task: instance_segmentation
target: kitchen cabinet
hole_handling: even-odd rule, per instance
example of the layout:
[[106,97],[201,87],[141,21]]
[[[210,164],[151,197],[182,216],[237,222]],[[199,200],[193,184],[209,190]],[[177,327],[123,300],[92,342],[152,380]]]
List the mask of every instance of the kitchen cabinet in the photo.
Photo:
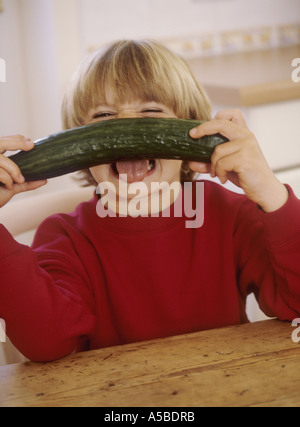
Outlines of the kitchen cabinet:
[[213,57],[193,59],[189,60],[190,67],[199,81],[205,88],[212,102],[214,112],[227,108],[240,108],[245,116],[249,127],[255,134],[271,167],[281,180],[287,178],[300,198],[300,129],[299,125],[300,109],[300,83],[292,81],[292,73],[295,69],[291,66],[294,58],[300,57],[300,45],[287,47],[278,48],[266,51],[246,52]]
[[200,83],[204,85],[208,93],[214,104],[247,107],[273,103],[295,99],[300,99],[300,85],[292,80],[292,72],[296,69],[292,65],[293,60],[300,57],[300,44],[295,46],[281,47],[268,50],[262,50],[229,54],[198,58],[192,58],[188,60],[190,66]]

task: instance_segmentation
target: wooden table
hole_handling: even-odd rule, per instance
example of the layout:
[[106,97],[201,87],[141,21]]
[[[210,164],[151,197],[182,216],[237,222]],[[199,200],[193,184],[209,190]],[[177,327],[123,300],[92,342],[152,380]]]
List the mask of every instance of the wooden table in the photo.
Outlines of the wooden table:
[[146,342],[97,350],[73,355],[51,363],[28,363],[4,366],[0,368],[0,406],[52,406],[145,407],[191,407],[214,406],[300,406],[300,346],[291,339],[292,329],[291,323],[274,320],[267,321],[218,329]]

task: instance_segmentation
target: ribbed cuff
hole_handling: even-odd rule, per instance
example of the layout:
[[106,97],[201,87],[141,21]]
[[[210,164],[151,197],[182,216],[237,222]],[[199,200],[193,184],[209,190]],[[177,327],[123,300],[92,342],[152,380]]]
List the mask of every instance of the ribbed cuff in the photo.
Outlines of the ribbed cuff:
[[296,237],[300,237],[300,201],[295,195],[292,189],[288,184],[286,186],[289,192],[289,198],[285,205],[276,211],[268,213],[261,212],[261,216],[268,241],[272,244],[280,245]]

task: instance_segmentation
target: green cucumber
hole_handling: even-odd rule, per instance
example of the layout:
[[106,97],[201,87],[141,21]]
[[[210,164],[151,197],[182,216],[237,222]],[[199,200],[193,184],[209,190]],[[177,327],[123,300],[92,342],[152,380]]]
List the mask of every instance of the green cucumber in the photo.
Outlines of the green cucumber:
[[138,159],[177,159],[193,161],[209,162],[214,149],[218,145],[228,140],[219,134],[196,139],[189,137],[189,130],[201,123],[200,121],[168,118],[126,118],[121,119],[103,121],[63,131],[36,141],[34,149],[28,152],[20,152],[10,157],[19,167],[26,181],[34,181],[52,178],[102,164],[110,164],[121,160]]

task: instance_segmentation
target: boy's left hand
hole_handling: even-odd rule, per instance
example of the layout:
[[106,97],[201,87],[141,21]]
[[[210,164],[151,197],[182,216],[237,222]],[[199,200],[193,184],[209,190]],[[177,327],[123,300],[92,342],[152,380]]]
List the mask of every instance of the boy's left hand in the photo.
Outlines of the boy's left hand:
[[243,189],[248,198],[259,205],[266,212],[271,212],[276,210],[283,206],[288,199],[288,190],[277,178],[269,166],[254,135],[248,128],[241,111],[234,109],[232,110],[225,110],[218,113],[215,119],[200,125],[190,131],[190,136],[194,138],[199,138],[204,136],[219,133],[228,138],[229,141],[216,147],[212,156],[210,164],[195,162],[190,162],[190,168],[194,171],[200,173],[210,173],[212,177],[218,177],[223,185],[228,179],[236,185]]

